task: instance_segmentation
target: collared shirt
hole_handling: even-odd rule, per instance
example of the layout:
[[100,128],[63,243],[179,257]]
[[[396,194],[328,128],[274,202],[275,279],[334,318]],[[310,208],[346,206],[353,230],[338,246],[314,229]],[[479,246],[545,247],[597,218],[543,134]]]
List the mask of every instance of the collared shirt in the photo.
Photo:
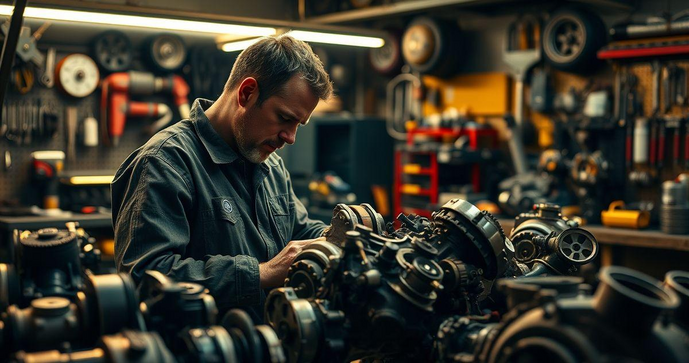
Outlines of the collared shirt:
[[209,100],[197,99],[193,104],[190,117],[158,133],[126,159],[117,172],[112,184],[112,214],[115,233],[115,260],[119,271],[130,273],[138,284],[145,270],[158,270],[178,281],[199,283],[209,289],[221,311],[236,307],[245,308],[257,322],[262,320],[265,294],[259,287],[259,263],[269,261],[290,241],[317,238],[326,226],[322,222],[309,219],[306,209],[293,192],[290,176],[281,158],[274,153],[261,164],[253,165],[237,154],[213,128],[204,111],[213,104]]

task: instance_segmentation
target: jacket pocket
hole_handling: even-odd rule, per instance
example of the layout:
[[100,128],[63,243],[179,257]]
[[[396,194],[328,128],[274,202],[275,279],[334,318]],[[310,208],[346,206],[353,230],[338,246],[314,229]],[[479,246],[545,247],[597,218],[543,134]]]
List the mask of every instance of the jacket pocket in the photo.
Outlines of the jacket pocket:
[[283,245],[286,245],[290,240],[292,235],[295,215],[295,204],[289,201],[288,195],[284,194],[269,198],[268,203],[271,215],[275,223]]
[[211,200],[211,208],[203,212],[203,233],[206,245],[209,247],[206,253],[213,254],[222,253],[227,249],[222,247],[227,240],[235,239],[243,234],[242,232],[243,226],[234,202],[231,197],[216,197]]

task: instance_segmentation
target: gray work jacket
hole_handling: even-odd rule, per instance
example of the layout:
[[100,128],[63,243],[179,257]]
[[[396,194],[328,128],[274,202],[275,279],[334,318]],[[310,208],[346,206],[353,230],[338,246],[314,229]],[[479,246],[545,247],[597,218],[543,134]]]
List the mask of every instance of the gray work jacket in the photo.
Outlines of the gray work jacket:
[[[234,307],[245,308],[256,321],[262,320],[265,294],[259,287],[259,263],[269,261],[291,240],[311,239],[320,236],[325,226],[322,222],[309,219],[306,209],[293,192],[290,177],[281,158],[274,153],[264,162],[253,168],[247,168],[246,161],[230,148],[213,128],[204,112],[213,102],[198,98],[193,104],[190,118],[159,132],[127,158],[116,173],[112,186],[112,213],[115,235],[115,260],[119,271],[130,273],[138,284],[145,270],[157,270],[177,280],[202,284],[210,290],[221,312]],[[244,174],[247,169],[253,171],[253,177]]]

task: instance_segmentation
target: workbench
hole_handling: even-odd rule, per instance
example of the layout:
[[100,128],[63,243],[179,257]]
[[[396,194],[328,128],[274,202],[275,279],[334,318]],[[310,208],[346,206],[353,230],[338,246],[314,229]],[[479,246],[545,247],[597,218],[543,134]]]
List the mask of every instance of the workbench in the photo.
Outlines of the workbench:
[[[608,227],[599,225],[590,225],[582,227],[596,236],[601,248],[597,260],[601,267],[612,265],[620,265],[632,268],[646,273],[661,279],[667,271],[680,269],[689,271],[689,235],[672,235],[664,233],[656,229],[647,229],[639,230]],[[514,224],[514,219],[499,219],[499,221],[508,236]]]

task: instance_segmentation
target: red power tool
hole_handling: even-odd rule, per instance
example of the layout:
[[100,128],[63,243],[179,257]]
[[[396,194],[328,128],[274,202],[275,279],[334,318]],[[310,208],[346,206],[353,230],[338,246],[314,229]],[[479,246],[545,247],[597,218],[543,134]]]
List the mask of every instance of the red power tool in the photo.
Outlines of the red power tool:
[[114,73],[105,78],[102,83],[101,108],[101,135],[105,142],[111,141],[112,145],[116,146],[123,133],[127,117],[141,117],[146,116],[155,117],[162,116],[154,124],[151,131],[155,132],[167,124],[172,119],[172,114],[167,105],[160,103],[130,101],[130,96],[139,95],[151,95],[159,93],[166,93],[171,94],[182,118],[189,118],[190,108],[188,101],[189,87],[182,77],[175,75],[164,77],[156,77],[151,73],[131,71],[130,72]]
[[33,169],[33,178],[34,182],[41,184],[43,188],[43,208],[48,209],[54,209],[59,208],[58,177],[63,170],[65,155],[64,151],[50,151],[36,151],[31,153]]

